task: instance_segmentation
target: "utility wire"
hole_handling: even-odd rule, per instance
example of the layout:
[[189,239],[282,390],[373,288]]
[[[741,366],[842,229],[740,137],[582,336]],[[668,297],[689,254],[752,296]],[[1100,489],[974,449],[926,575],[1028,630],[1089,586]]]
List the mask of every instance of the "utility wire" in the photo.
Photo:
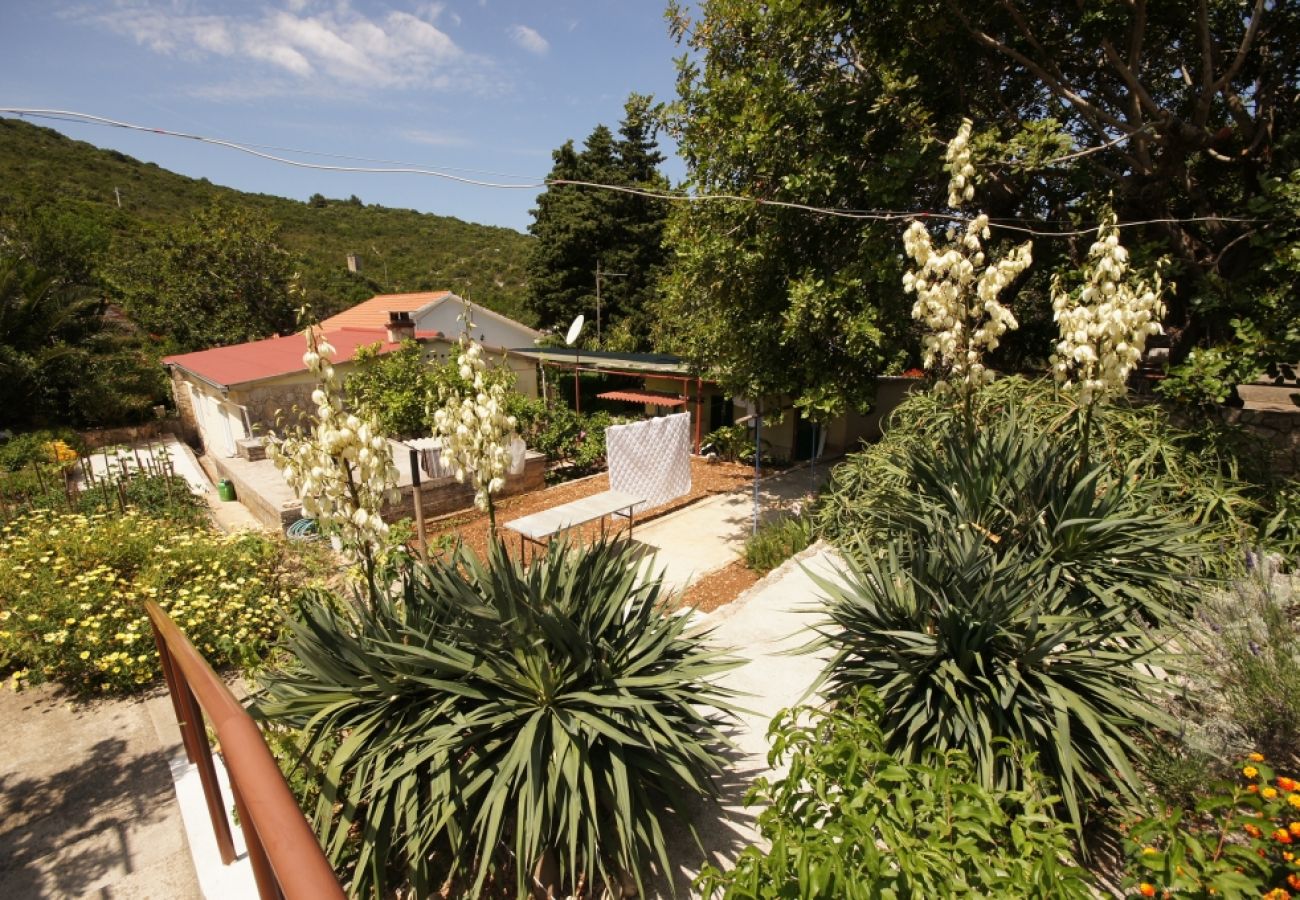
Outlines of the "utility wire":
[[[255,145],[160,128],[139,125],[81,112],[53,109],[0,107],[0,113],[80,123],[105,125],[135,131],[191,140],[223,147],[281,164],[313,170],[363,174],[402,174],[435,177],[475,187],[510,190],[540,190],[555,186],[568,186],[617,192],[661,201],[694,203],[731,202],[789,209],[839,218],[888,222],[920,219],[937,221],[968,222],[972,217],[966,214],[932,211],[865,209],[847,209],[729,194],[699,194],[667,189],[659,190],[571,179],[544,179],[515,183],[486,181],[452,174],[444,168],[437,169],[406,165],[394,167],[349,166],[301,161],[271,154],[258,148],[270,145]],[[1007,220],[990,219],[990,227],[1036,237],[1053,238],[1081,237],[1098,232],[1098,227],[1052,231],[1012,224]],[[1212,216],[1161,218],[1117,223],[1119,228],[1164,224],[1187,224],[1199,222],[1257,223],[1261,219]],[[1046,161],[1044,166],[1102,150],[1119,143],[1118,139],[1107,144]],[[329,154],[276,148],[286,152],[313,153],[320,156],[333,156]]]

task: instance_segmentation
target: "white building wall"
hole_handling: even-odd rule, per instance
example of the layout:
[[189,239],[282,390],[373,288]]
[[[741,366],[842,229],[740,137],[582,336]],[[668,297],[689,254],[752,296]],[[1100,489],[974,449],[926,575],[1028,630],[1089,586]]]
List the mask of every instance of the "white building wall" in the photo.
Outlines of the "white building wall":
[[[486,347],[494,349],[511,349],[532,346],[539,333],[521,324],[501,318],[475,306],[472,317],[474,321],[473,337]],[[462,302],[453,295],[437,304],[415,319],[416,331],[440,331],[448,338],[454,340],[461,334],[462,324],[459,320],[464,308]]]

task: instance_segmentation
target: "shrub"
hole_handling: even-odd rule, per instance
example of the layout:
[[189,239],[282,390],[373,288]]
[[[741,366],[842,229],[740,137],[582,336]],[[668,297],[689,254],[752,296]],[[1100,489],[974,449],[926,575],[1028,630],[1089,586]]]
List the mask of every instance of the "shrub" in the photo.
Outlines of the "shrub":
[[761,574],[765,574],[778,566],[787,559],[808,547],[813,541],[812,523],[803,515],[794,517],[786,516],[765,523],[745,542],[745,559],[747,567]]
[[1193,663],[1187,701],[1196,709],[1183,737],[1193,748],[1223,757],[1240,754],[1254,746],[1276,760],[1300,759],[1300,596],[1284,590],[1265,572],[1237,580],[1231,588],[1208,595],[1199,607],[1195,623],[1180,637]]
[[1081,821],[1081,806],[1114,788],[1132,791],[1137,781],[1130,762],[1142,754],[1136,739],[1149,726],[1170,727],[1154,702],[1164,683],[1144,673],[1143,665],[1157,661],[1149,627],[1176,620],[1192,601],[1188,578],[1198,551],[1192,527],[1147,512],[1148,497],[1097,465],[1079,472],[1071,451],[1008,408],[970,437],[960,423],[930,451],[913,456],[903,479],[911,487],[870,516],[895,535],[877,550],[852,560],[842,582],[818,580],[830,601],[820,643],[835,652],[824,674],[832,697],[853,696],[865,685],[880,693],[887,746],[906,760],[916,760],[928,748],[966,750],[985,786],[1019,783],[1015,760],[997,752],[1002,739],[1028,746],[1057,787],[1075,824]]
[[53,466],[70,463],[85,452],[85,445],[76,433],[68,429],[57,429],[30,432],[14,436],[0,445],[0,470],[15,472],[34,464]]
[[[1122,474],[1143,489],[1150,511],[1202,526],[1206,542],[1229,550],[1205,557],[1205,565],[1238,571],[1236,547],[1251,540],[1265,516],[1262,501],[1270,492],[1264,485],[1254,486],[1240,476],[1264,477],[1258,470],[1243,471],[1242,464],[1255,461],[1257,448],[1240,430],[1225,428],[1203,418],[1194,433],[1176,427],[1161,406],[1115,403],[1095,406],[1091,420],[1091,461],[1116,477]],[[932,456],[959,424],[962,410],[933,392],[914,392],[893,412],[882,440],[853,455],[836,468],[817,512],[817,531],[850,553],[869,552],[873,544],[887,536],[887,524],[874,513],[909,499],[913,460]],[[1076,407],[1048,381],[1011,377],[997,381],[972,397],[974,417],[981,425],[999,416],[1012,405],[1030,431],[1056,435],[1062,461],[1068,461],[1071,447],[1077,447]]]
[[155,599],[214,666],[249,663],[265,652],[281,631],[284,598],[282,546],[254,534],[222,536],[202,528],[184,526],[131,511],[124,515],[86,515],[36,511],[0,526],[0,674],[8,675],[16,686],[54,680],[77,692],[130,692],[150,683],[160,674],[156,652],[142,602]]
[[1300,787],[1292,777],[1276,776],[1260,754],[1254,754],[1240,766],[1238,779],[1215,785],[1210,795],[1191,812],[1175,809],[1141,817],[1130,826],[1128,835],[1130,895],[1149,896],[1210,897],[1255,896],[1283,900],[1300,891]]
[[[184,477],[134,472],[129,478],[113,477],[99,478],[69,494],[62,474],[56,470],[43,468],[41,473],[32,468],[6,474],[0,472],[0,489],[6,499],[6,510],[12,517],[36,510],[50,510],[60,512],[76,512],[84,515],[113,514],[120,510],[123,503],[148,516],[163,518],[182,524],[197,526],[207,521],[207,507],[202,497],[194,494]],[[118,483],[123,485],[120,497]]]
[[1050,798],[1038,796],[1033,782],[1023,790],[988,789],[974,774],[969,760],[961,751],[927,752],[917,762],[903,763],[890,753],[878,722],[880,705],[868,691],[833,711],[785,710],[771,723],[771,766],[788,765],[787,773],[774,783],[760,777],[746,799],[746,805],[762,804],[757,826],[768,848],[747,847],[729,872],[706,866],[695,884],[703,897],[747,898],[826,897],[1090,897],[1086,874],[1073,864],[1067,828],[1050,816]]
[[558,545],[525,569],[497,544],[485,562],[465,551],[446,563],[409,569],[393,595],[382,591],[357,609],[330,602],[308,603],[288,645],[292,663],[263,681],[262,716],[302,731],[310,764],[328,773],[313,815],[324,846],[336,865],[350,865],[353,894],[385,896],[405,881],[416,896],[428,896],[451,879],[472,878],[471,896],[510,867],[500,851],[510,850],[519,895],[539,859],[556,867],[550,887],[570,893],[629,878],[642,885],[642,868],[650,859],[668,867],[662,827],[669,816],[682,816],[686,799],[709,792],[719,768],[713,750],[722,742],[717,715],[700,707],[725,708],[727,692],[705,680],[734,664],[685,634],[684,619],[663,614],[659,580],[644,581],[621,543],[599,543],[580,549]]

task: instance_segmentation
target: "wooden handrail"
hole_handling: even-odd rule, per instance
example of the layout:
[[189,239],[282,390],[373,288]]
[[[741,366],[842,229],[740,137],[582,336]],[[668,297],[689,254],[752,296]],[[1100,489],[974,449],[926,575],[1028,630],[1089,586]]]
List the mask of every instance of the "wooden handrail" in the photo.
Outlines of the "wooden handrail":
[[215,732],[225,761],[253,872],[261,900],[344,900],[345,895],[312,830],[298,806],[256,723],[189,640],[155,601],[145,602],[188,759],[197,766],[223,863],[229,865],[235,858],[232,838],[204,724],[204,713]]

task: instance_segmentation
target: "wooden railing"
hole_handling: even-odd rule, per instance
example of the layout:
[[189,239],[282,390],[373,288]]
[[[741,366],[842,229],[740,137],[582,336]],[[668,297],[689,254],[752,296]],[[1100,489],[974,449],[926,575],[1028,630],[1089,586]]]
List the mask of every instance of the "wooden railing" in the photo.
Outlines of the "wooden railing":
[[262,900],[342,900],[345,896],[311,829],[294,798],[254,721],[182,632],[156,603],[148,600],[146,606],[188,759],[198,770],[222,862],[228,866],[237,857],[204,723],[204,713],[214,730],[221,749],[259,894]]

